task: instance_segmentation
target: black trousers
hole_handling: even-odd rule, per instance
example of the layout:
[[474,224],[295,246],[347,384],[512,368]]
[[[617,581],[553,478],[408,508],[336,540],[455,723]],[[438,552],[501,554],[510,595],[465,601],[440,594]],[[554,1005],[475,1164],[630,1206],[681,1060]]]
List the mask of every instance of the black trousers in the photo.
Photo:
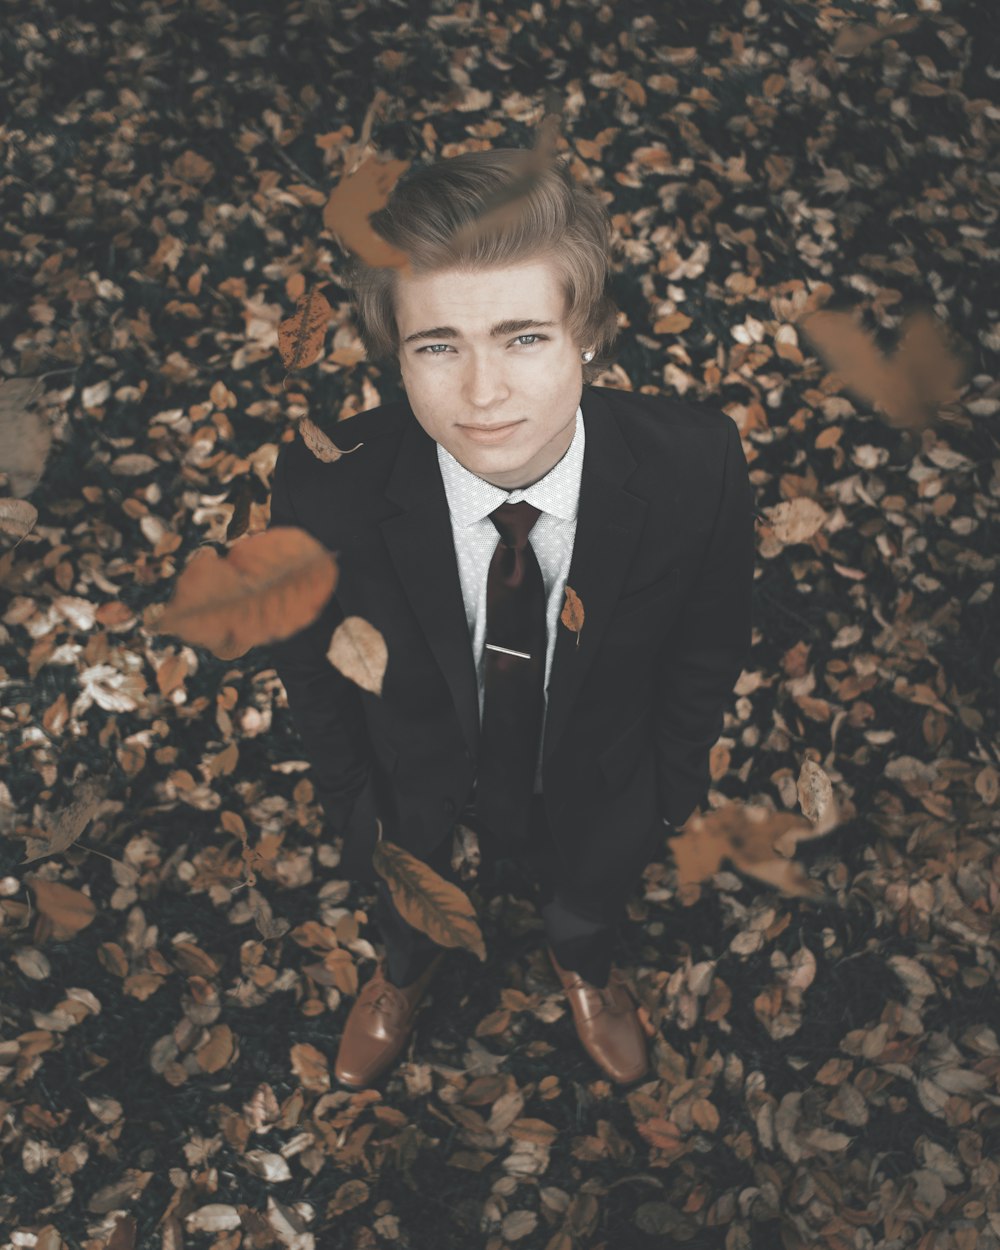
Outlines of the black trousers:
[[[519,868],[532,888],[545,925],[546,937],[563,969],[576,971],[590,983],[604,987],[610,974],[613,925],[600,925],[572,911],[556,893],[557,853],[549,830],[541,795],[533,795],[528,839],[517,844],[499,837],[478,820],[472,803],[458,820],[476,831],[480,848],[479,891],[486,900],[494,896],[498,866],[503,860]],[[376,886],[377,897],[372,918],[386,946],[388,980],[397,985],[406,985],[418,978],[442,947],[405,921],[393,903],[386,881],[379,879]],[[446,836],[426,861],[442,877],[460,886],[464,885],[450,864],[453,837]]]

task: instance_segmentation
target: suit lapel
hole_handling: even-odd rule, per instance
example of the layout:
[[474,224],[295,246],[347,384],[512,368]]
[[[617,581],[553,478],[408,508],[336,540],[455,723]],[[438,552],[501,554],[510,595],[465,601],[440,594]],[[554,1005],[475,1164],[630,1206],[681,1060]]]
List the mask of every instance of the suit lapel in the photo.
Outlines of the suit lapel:
[[[619,594],[643,525],[647,503],[622,487],[637,465],[620,430],[617,417],[607,399],[585,386],[581,397],[585,442],[576,532],[567,583],[578,595],[584,608],[584,625],[578,636],[558,621],[550,678],[542,764],[550,758],[568,722],[573,703],[593,659]],[[407,403],[399,446],[384,493],[403,510],[380,522],[392,562],[451,692],[461,729],[474,759],[477,754],[480,728],[477,680],[457,564],[447,500],[434,442],[419,424]]]

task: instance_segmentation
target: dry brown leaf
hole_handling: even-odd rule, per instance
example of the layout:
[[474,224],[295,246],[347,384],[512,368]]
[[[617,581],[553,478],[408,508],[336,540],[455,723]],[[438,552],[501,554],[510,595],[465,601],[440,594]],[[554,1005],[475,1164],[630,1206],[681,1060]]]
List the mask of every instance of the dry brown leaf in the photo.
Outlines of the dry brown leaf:
[[278,323],[278,346],[283,364],[289,371],[306,368],[317,360],[322,354],[326,331],[332,316],[332,308],[321,291],[313,289],[299,297],[294,315]]
[[353,615],[346,617],[334,630],[326,655],[327,660],[347,678],[363,689],[380,696],[388,659],[387,646],[381,632],[362,617]]
[[880,41],[911,30],[920,25],[922,18],[918,15],[895,17],[882,26],[876,26],[866,23],[846,23],[841,26],[832,45],[831,50],[835,56],[853,57]]
[[211,1026],[208,1037],[194,1052],[195,1058],[200,1068],[207,1072],[216,1072],[227,1066],[238,1057],[238,1048],[236,1038],[228,1024],[220,1022]]
[[361,1179],[352,1179],[344,1182],[339,1186],[325,1208],[326,1217],[339,1215],[362,1204],[367,1201],[370,1195],[369,1186]]
[[584,622],[584,607],[578,595],[570,586],[565,585],[565,602],[559,617],[561,623],[577,635],[577,646],[579,646],[580,635]]
[[60,812],[49,818],[50,827],[43,838],[30,838],[28,844],[28,853],[21,862],[28,863],[65,850],[79,838],[98,811],[107,791],[108,782],[106,778],[87,778],[76,787],[75,796]]
[[274,939],[283,936],[290,927],[290,923],[286,919],[273,917],[273,913],[269,903],[258,891],[250,889],[248,902],[258,930],[265,939]]
[[14,547],[29,533],[36,523],[38,515],[37,510],[31,503],[23,499],[0,498],[0,534],[13,536],[17,540]]
[[96,907],[92,899],[81,891],[68,886],[30,874],[25,879],[34,891],[39,912],[49,923],[47,933],[59,940],[71,937],[91,923],[96,916]]
[[290,1050],[292,1071],[298,1078],[304,1089],[316,1092],[326,1092],[330,1087],[329,1065],[326,1055],[310,1043],[303,1042],[293,1044]]
[[334,556],[317,540],[299,527],[280,526],[243,538],[221,559],[212,547],[198,550],[178,578],[173,597],[151,628],[157,632],[173,634],[190,643],[204,646],[222,660],[240,657],[252,647],[288,637],[313,622],[337,585],[338,567]]
[[483,962],[487,957],[482,933],[475,918],[475,909],[470,899],[458,886],[444,879],[428,865],[393,842],[381,839],[377,842],[372,858],[372,865],[389,886],[393,902],[405,921],[429,936],[439,945],[451,948],[459,947],[473,951]]
[[303,416],[299,419],[298,428],[300,434],[307,447],[317,459],[325,463],[336,462],[342,456],[355,451],[362,447],[364,443],[358,443],[351,449],[342,449],[336,446],[330,438],[308,417]]

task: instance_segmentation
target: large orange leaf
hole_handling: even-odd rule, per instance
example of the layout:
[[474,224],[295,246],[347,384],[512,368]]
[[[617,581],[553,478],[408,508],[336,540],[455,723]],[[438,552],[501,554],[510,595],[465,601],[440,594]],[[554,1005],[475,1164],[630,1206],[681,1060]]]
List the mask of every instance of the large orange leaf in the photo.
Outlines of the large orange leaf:
[[323,210],[323,225],[337,234],[345,246],[370,266],[408,269],[408,255],[391,245],[371,227],[369,216],[384,207],[397,180],[409,168],[409,162],[368,157],[356,171],[344,177],[332,191]]
[[204,646],[221,659],[236,659],[252,647],[288,637],[313,622],[335,588],[339,572],[335,557],[316,539],[298,527],[278,526],[239,540],[223,559],[210,547],[196,553],[180,575],[172,598],[152,628],[162,633],[172,633],[190,643]]
[[788,895],[815,897],[824,893],[821,883],[808,878],[801,866],[788,855],[796,842],[819,836],[828,830],[815,827],[808,819],[791,812],[774,812],[758,807],[730,803],[705,815],[694,815],[686,822],[683,834],[668,841],[678,869],[678,883],[682,885],[706,880],[718,870],[725,857],[739,870],[775,886]]

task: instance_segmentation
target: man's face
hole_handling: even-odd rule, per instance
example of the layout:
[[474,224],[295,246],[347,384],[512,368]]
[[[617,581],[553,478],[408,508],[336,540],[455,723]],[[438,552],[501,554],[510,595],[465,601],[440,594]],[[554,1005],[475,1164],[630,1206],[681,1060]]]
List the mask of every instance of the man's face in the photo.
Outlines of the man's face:
[[[399,360],[406,397],[421,427],[471,472],[507,490],[528,485],[542,477],[566,453],[575,432],[575,415],[582,393],[581,348],[570,339],[564,323],[564,299],[554,270],[546,260],[473,273],[450,270],[422,276],[399,277],[394,304],[400,340]],[[514,425],[500,437],[480,438],[466,426],[496,427]],[[548,325],[503,325],[500,333],[490,334],[502,322],[550,322]]]

